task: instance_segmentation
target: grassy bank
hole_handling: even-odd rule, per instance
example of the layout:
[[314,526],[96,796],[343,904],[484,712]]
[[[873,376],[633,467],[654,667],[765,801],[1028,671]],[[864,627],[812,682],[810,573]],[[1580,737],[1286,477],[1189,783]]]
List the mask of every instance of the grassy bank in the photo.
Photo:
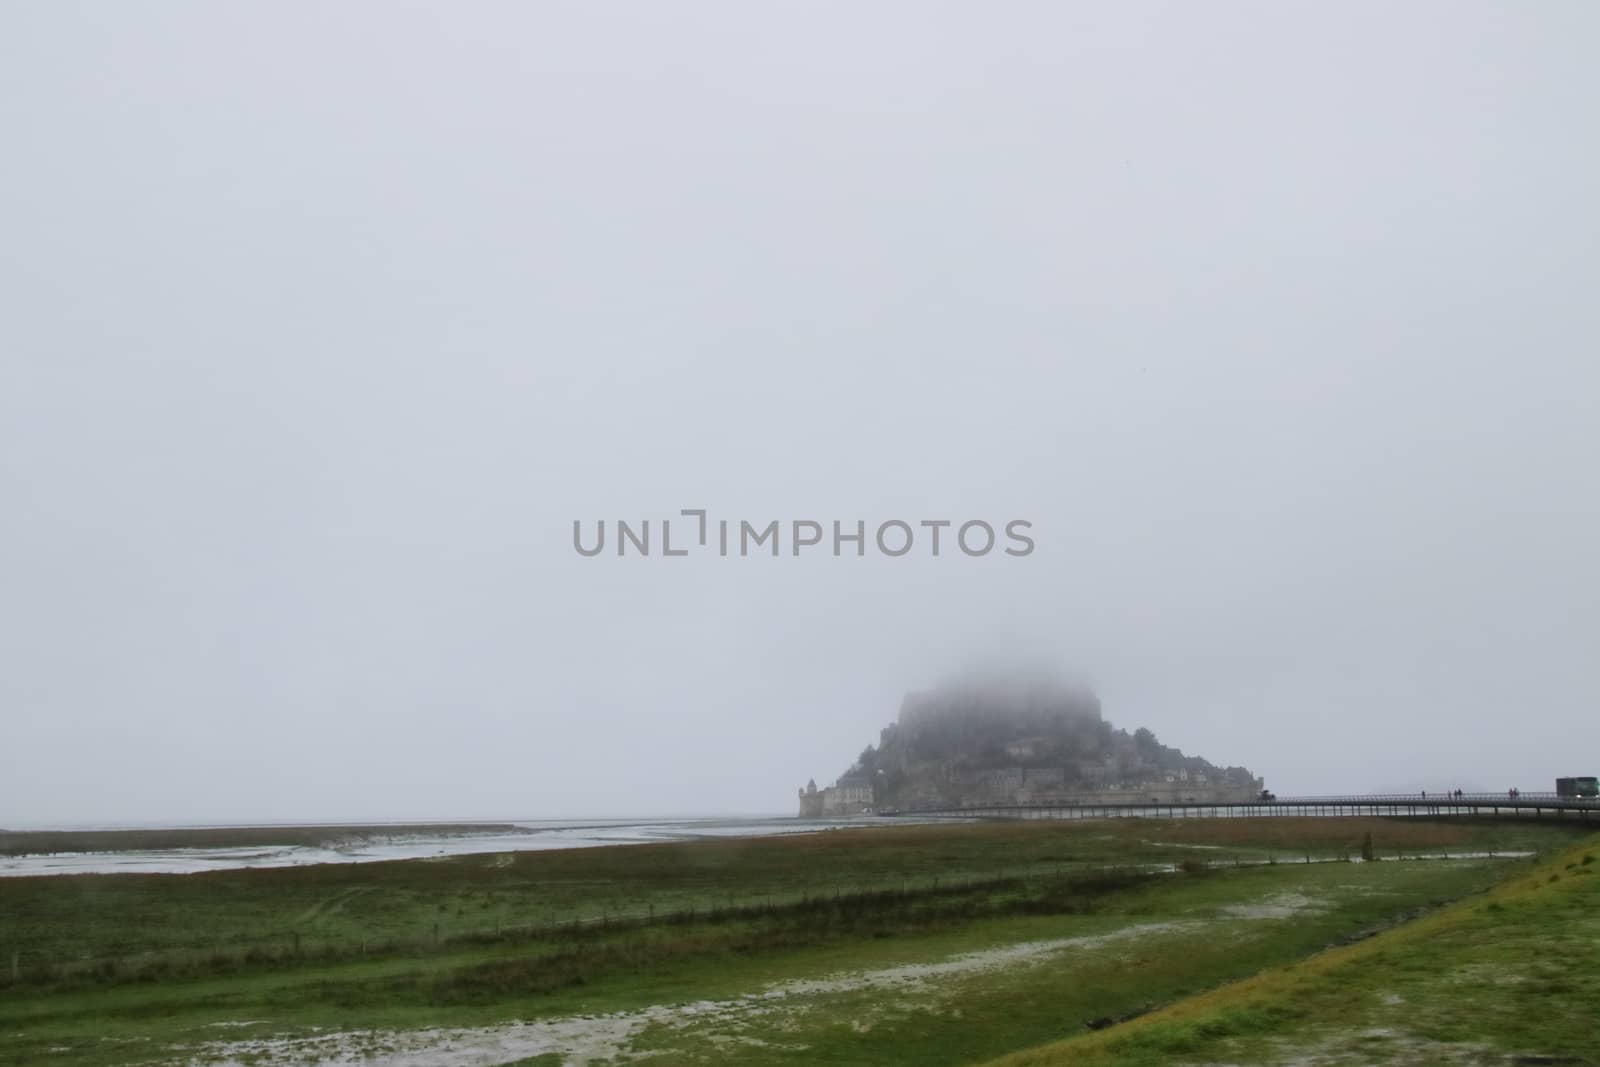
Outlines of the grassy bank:
[[[1453,851],[1516,851],[1555,847],[1570,829],[1522,820],[1490,822],[1360,819],[1137,820],[1088,823],[1004,823],[906,826],[751,839],[723,839],[554,851],[488,854],[378,863],[162,875],[74,875],[0,879],[0,962],[15,955],[18,977],[25,985],[92,971],[109,977],[196,970],[215,960],[228,968],[301,955],[324,959],[426,953],[464,941],[539,934],[564,925],[640,920],[891,889],[932,888],[997,877],[1203,860],[1220,864],[1357,856],[1368,833],[1383,858]],[[13,981],[9,969],[0,968],[0,989]]]
[[[80,876],[0,880],[0,948],[21,942],[42,965],[16,952],[17,972],[0,980],[0,1058],[8,1062],[177,1062],[214,1055],[223,1037],[331,1041],[355,1033],[413,1034],[421,1027],[499,1027],[511,1020],[550,1020],[558,1052],[577,1020],[621,1014],[627,1040],[610,1051],[653,1051],[661,1061],[969,1063],[1080,1031],[1088,1021],[1135,1015],[1484,890],[1529,861],[1477,859],[1352,863],[1368,834],[1379,857],[1562,849],[1573,840],[1572,828],[1517,822],[1307,819],[913,825],[807,835],[180,876]],[[685,1020],[667,1009],[688,1002],[722,1004]],[[1022,954],[999,970],[984,962],[993,951]],[[514,1030],[542,1056],[541,1030]],[[298,1049],[283,1056],[313,1061],[334,1052]]]
[[1060,1042],[995,1061],[992,1067],[1135,1066],[1181,1063],[1280,1064],[1578,1064],[1595,1062],[1600,998],[1600,842],[1590,841],[1566,850],[1484,894],[1351,946],[1341,947],[1191,999],[1104,1032]]

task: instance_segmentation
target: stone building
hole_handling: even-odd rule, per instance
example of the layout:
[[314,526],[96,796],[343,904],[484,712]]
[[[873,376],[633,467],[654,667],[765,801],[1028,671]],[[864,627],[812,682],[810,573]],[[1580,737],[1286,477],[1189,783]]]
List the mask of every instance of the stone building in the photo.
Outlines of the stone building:
[[807,786],[799,790],[799,816],[803,818],[817,818],[849,815],[872,814],[874,810],[874,791],[870,782],[863,778],[848,775],[838,779],[835,785],[819,790],[813,780],[808,781]]

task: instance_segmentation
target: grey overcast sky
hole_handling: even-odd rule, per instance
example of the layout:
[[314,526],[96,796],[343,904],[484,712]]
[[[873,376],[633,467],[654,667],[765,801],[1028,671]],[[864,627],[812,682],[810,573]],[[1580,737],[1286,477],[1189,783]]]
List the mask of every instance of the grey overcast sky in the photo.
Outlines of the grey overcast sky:
[[[1247,764],[1281,793],[1425,786],[1548,789],[1555,774],[1600,772],[1600,145],[1600,6],[1590,3],[97,3],[3,0],[0,30],[0,824],[789,812],[799,783],[832,780],[896,713],[901,695],[986,656],[1039,659],[1090,679],[1113,721],[1219,762]],[[688,507],[735,521],[1029,520],[1033,554],[789,555],[745,558],[577,555],[571,523],[672,518]]]

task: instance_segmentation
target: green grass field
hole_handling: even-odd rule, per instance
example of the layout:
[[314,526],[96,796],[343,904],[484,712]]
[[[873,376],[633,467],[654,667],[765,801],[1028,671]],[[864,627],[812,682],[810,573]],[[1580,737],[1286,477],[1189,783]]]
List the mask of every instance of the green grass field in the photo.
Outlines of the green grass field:
[[1353,946],[1335,949],[1177,1004],[1101,1034],[1063,1041],[994,1061],[993,1067],[1039,1067],[1191,1063],[1360,1065],[1365,1064],[1579,1064],[1596,1062],[1600,1013],[1600,841],[1589,840],[1514,875],[1492,890]]
[[[1203,993],[1424,915],[1526,874],[1538,860],[1439,855],[1569,849],[1579,831],[1548,822],[1270,819],[911,825],[801,835],[186,875],[63,876],[0,880],[0,973],[0,1063],[315,1062],[340,1056],[425,1065],[441,1043],[493,1051],[487,1062],[619,1062],[644,1053],[657,1063],[972,1063],[1087,1033],[1087,1023],[1131,1019],[1090,1037],[1115,1035]],[[1412,857],[1402,862],[1351,863],[1369,832],[1378,858]]]

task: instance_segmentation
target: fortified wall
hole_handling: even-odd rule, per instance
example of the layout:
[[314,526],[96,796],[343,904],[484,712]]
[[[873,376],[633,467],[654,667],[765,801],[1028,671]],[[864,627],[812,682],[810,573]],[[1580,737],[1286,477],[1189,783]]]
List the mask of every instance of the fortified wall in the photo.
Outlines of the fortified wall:
[[804,818],[820,818],[850,815],[873,814],[875,810],[874,790],[871,784],[861,779],[845,777],[838,780],[837,784],[819,790],[814,780],[808,781],[807,786],[799,791],[799,817]]

